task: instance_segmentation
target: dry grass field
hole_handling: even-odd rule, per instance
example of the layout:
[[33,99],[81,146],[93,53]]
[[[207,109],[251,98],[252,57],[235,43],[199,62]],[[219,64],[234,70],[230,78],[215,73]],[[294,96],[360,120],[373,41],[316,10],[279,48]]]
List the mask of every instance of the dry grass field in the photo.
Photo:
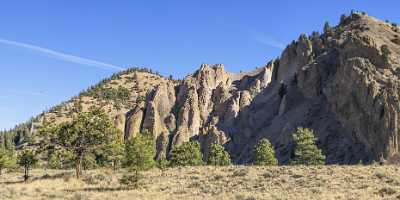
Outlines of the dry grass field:
[[163,172],[157,169],[152,170],[144,173],[144,177],[141,188],[135,189],[129,189],[120,185],[118,181],[124,171],[116,172],[107,169],[103,170],[86,171],[82,180],[76,180],[73,176],[73,171],[47,170],[32,170],[33,177],[29,183],[22,183],[22,173],[16,172],[4,174],[0,177],[0,199],[18,199],[22,200],[35,199],[68,199],[75,200],[98,199],[104,200],[111,199],[123,200],[128,199],[214,199],[230,199],[245,200],[268,199],[400,199],[400,175],[398,166],[317,166],[313,167],[297,166],[262,167],[229,166],[231,167],[190,167],[169,169]]

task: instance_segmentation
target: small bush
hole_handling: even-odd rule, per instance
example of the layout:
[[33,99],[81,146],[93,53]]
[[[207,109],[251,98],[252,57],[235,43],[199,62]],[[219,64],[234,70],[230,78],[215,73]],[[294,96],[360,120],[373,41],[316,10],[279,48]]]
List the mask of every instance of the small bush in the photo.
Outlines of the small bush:
[[119,179],[120,184],[129,187],[138,188],[141,184],[141,179],[144,177],[137,171],[136,171],[132,174],[124,174],[120,180]]
[[109,176],[101,174],[89,174],[84,176],[83,181],[87,184],[91,185],[95,185],[104,183],[108,183],[107,184],[112,182],[112,180],[111,176]]
[[254,150],[254,164],[257,165],[277,165],[278,163],[277,158],[276,160],[274,148],[270,142],[266,139],[262,139],[258,144]]
[[171,153],[171,157],[170,162],[171,166],[196,166],[204,164],[203,163],[201,150],[200,152],[200,145],[198,142],[192,141],[191,142],[187,142],[178,147],[174,148]]
[[382,197],[388,196],[392,195],[396,193],[396,190],[390,187],[385,187],[381,189],[376,193],[378,194]]
[[236,177],[241,177],[245,176],[249,174],[249,169],[247,168],[243,168],[245,169],[240,169],[233,172],[233,176]]
[[293,138],[296,145],[294,155],[295,153],[295,157],[291,164],[308,165],[321,165],[325,163],[325,157],[315,143],[316,139],[315,139],[313,131],[311,129],[303,128],[298,128],[296,132],[294,133]]
[[229,153],[225,151],[224,147],[222,145],[218,144],[212,144],[211,146],[210,153],[208,157],[207,162],[208,165],[223,166],[230,165],[231,163],[231,161]]
[[163,171],[167,169],[170,163],[169,162],[165,157],[166,156],[162,156],[157,162],[157,168],[158,168]]
[[391,40],[392,42],[398,45],[400,45],[400,39],[399,38],[395,38]]

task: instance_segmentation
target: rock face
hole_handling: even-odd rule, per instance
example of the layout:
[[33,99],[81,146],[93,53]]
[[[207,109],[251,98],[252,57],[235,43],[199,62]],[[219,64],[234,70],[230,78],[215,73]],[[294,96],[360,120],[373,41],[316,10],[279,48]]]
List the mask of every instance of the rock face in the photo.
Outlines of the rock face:
[[[342,164],[357,163],[361,160],[367,163],[382,157],[387,158],[399,153],[400,143],[400,96],[400,46],[397,41],[400,36],[399,28],[363,14],[355,13],[350,16],[342,18],[338,26],[326,29],[323,34],[314,33],[310,36],[302,35],[285,49],[280,58],[269,62],[264,66],[251,72],[237,74],[226,72],[223,65],[202,65],[199,70],[180,81],[176,81],[160,78],[156,85],[151,87],[142,101],[136,102],[125,115],[119,115],[114,118],[116,126],[125,132],[125,139],[136,136],[139,132],[147,130],[152,134],[157,145],[157,158],[168,156],[172,148],[190,140],[199,140],[205,156],[208,155],[210,144],[215,143],[223,144],[237,163],[247,163],[252,161],[252,152],[255,144],[262,138],[268,138],[274,146],[280,163],[285,164],[292,158],[293,150],[292,134],[299,126],[313,129],[318,139],[317,143],[327,158],[327,163],[338,163]],[[138,89],[146,86],[146,78],[139,79],[133,78]]]
[[381,156],[389,157],[399,152],[399,76],[400,68],[399,64],[400,46],[387,39],[399,34],[389,25],[365,15],[357,13],[343,19],[337,27],[332,27],[321,35],[315,34],[309,37],[302,35],[284,50],[280,59],[269,62],[266,66],[249,73],[233,74],[226,71],[222,65],[202,65],[198,71],[188,76],[179,84],[161,84],[148,95],[146,105],[136,106],[127,117],[126,136],[131,136],[143,129],[149,130],[157,141],[158,155],[167,155],[172,148],[190,140],[198,140],[206,157],[211,143],[219,143],[225,145],[234,160],[239,163],[251,162],[253,146],[262,138],[267,138],[274,144],[280,164],[290,161],[293,151],[292,134],[298,126],[308,127],[314,130],[318,139],[317,143],[327,157],[327,163],[355,163],[360,161],[369,162],[376,160]]

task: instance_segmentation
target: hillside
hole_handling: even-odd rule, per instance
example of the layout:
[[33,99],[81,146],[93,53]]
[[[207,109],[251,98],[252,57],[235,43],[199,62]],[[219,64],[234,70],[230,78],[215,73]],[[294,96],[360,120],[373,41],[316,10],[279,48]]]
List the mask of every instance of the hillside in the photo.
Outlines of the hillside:
[[157,142],[157,158],[168,156],[172,148],[190,140],[198,140],[206,157],[211,143],[217,142],[224,145],[236,163],[251,163],[253,146],[262,138],[268,138],[275,147],[280,164],[286,164],[293,156],[293,144],[291,135],[297,127],[308,127],[314,130],[318,139],[317,143],[327,157],[327,163],[349,164],[362,162],[367,163],[384,158],[389,158],[399,153],[400,95],[400,28],[395,24],[391,24],[378,20],[363,13],[353,13],[349,16],[342,16],[339,24],[335,27],[325,26],[322,34],[315,32],[308,37],[304,34],[287,46],[280,58],[272,61],[252,72],[237,74],[227,72],[223,65],[211,65],[203,64],[199,70],[179,81],[169,79],[141,70],[130,70],[120,73],[73,98],[69,101],[41,115],[28,124],[29,130],[16,132],[18,145],[24,143],[24,137],[34,134],[36,127],[40,127],[43,121],[57,123],[71,119],[77,112],[88,110],[92,106],[102,107],[123,133],[125,138],[133,137],[145,128],[150,131]]

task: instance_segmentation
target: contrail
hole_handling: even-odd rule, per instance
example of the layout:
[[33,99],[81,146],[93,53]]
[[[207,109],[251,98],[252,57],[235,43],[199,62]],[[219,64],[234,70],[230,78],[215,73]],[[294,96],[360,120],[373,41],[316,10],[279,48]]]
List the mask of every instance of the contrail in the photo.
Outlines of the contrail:
[[124,68],[114,65],[107,63],[102,62],[81,57],[67,54],[49,49],[29,44],[0,38],[0,43],[17,47],[31,50],[45,54],[54,58],[57,59],[70,62],[79,64],[84,65],[96,67],[104,69],[120,70],[124,70]]
[[286,45],[282,43],[276,39],[269,36],[261,33],[260,32],[252,31],[254,32],[248,31],[249,37],[253,40],[262,44],[272,47],[280,49],[285,49]]

